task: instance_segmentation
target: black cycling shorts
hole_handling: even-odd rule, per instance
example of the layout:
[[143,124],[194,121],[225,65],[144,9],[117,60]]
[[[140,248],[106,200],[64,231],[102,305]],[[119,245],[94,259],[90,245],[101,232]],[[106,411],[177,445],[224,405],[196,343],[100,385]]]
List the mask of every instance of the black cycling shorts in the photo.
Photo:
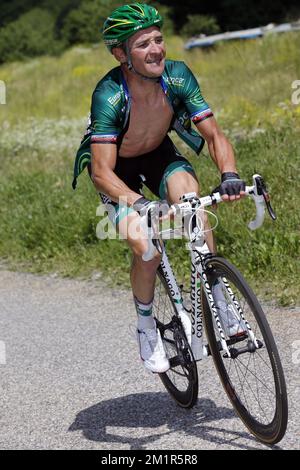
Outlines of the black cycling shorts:
[[[152,193],[162,199],[166,199],[167,191],[167,179],[177,171],[185,171],[191,173],[197,179],[195,173],[191,164],[182,156],[168,136],[166,136],[162,143],[155,150],[137,157],[127,158],[118,156],[114,172],[129,188],[138,193],[140,192],[143,184],[149,188]],[[106,206],[111,220],[117,224],[126,216],[134,210],[125,204],[117,204],[104,194],[100,194],[102,201]],[[115,210],[112,211],[112,205]]]

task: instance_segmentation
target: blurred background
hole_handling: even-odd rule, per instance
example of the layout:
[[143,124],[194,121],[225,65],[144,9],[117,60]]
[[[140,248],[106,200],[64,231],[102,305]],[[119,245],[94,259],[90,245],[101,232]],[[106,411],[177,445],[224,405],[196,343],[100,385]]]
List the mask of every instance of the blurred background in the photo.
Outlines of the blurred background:
[[[111,283],[129,285],[128,272],[130,257],[126,244],[117,240],[98,240],[96,236],[98,198],[87,176],[81,176],[75,193],[71,187],[74,156],[85,129],[92,93],[99,79],[117,64],[101,42],[101,28],[104,20],[115,7],[128,2],[113,0],[59,0],[55,1],[1,0],[0,29],[0,265],[12,269],[89,278],[100,272]],[[250,200],[229,207],[224,205],[218,209],[219,226],[216,230],[219,252],[235,262],[265,300],[283,305],[294,305],[300,301],[299,273],[299,197],[297,193],[300,162],[300,32],[296,27],[300,18],[300,6],[297,0],[246,0],[164,1],[151,2],[165,18],[164,33],[167,46],[167,58],[183,60],[191,67],[199,82],[204,96],[212,108],[219,124],[234,146],[240,174],[250,185],[252,173],[261,173],[268,184],[278,219],[275,223],[267,220],[262,229],[252,234],[246,226],[254,211]],[[283,33],[267,34],[252,40],[217,41],[212,47],[186,49],[187,41],[194,38],[266,26],[270,24],[295,24],[295,30],[286,29]],[[185,145],[172,136],[180,148],[195,166],[204,194],[218,184],[219,176],[205,148],[200,157],[195,157]],[[177,256],[176,271],[180,281],[188,274],[187,254],[181,241],[173,241]]]

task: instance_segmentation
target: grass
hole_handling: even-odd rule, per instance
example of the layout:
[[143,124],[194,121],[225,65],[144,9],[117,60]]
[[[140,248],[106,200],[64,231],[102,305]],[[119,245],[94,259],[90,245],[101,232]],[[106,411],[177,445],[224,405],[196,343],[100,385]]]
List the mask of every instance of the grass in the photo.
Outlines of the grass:
[[[10,268],[36,272],[55,272],[64,276],[90,277],[94,271],[102,271],[112,282],[128,285],[128,268],[130,256],[126,243],[116,240],[97,240],[95,233],[99,217],[95,216],[99,200],[86,174],[81,177],[76,193],[71,188],[73,157],[84,130],[92,90],[97,82],[115,63],[101,45],[92,47],[78,47],[71,49],[58,58],[43,57],[23,63],[14,63],[0,67],[0,79],[5,81],[7,89],[7,105],[0,105],[0,198],[0,257]],[[234,144],[240,173],[249,182],[253,172],[261,173],[269,184],[278,219],[275,223],[268,219],[261,230],[251,233],[246,227],[255,209],[249,200],[233,206],[223,204],[218,210],[219,225],[216,231],[219,251],[237,265],[265,299],[275,301],[283,305],[299,303],[299,197],[296,191],[300,166],[300,106],[291,104],[292,82],[300,78],[299,32],[279,36],[270,36],[262,40],[224,44],[209,52],[200,50],[184,51],[182,41],[176,37],[169,38],[169,57],[187,62],[198,77],[204,95],[214,110],[219,123]],[[218,184],[219,176],[205,149],[200,158],[193,156],[186,146],[175,141],[192,162],[200,178],[203,194]],[[173,241],[169,249],[176,251],[176,272],[180,280],[186,277],[188,270],[187,254],[180,241]]]

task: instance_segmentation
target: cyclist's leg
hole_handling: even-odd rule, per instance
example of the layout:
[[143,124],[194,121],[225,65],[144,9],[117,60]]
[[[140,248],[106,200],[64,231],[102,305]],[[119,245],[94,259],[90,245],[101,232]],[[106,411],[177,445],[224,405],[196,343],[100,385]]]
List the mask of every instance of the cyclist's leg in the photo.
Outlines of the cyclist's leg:
[[128,216],[123,218],[118,225],[118,231],[122,238],[126,238],[128,244],[132,251],[133,256],[130,276],[133,293],[135,297],[145,304],[149,304],[153,300],[154,287],[156,271],[160,263],[161,256],[157,251],[156,254],[152,260],[148,261],[144,261],[142,257],[147,251],[149,242],[145,234],[139,226],[140,216],[135,212],[131,212]]
[[[179,153],[179,152],[174,145],[174,149],[173,156],[169,157],[171,161],[165,169],[159,190],[162,198],[166,198],[170,204],[179,203],[182,195],[187,193],[194,192],[200,197],[200,193],[199,182],[191,164]],[[216,247],[215,242],[206,213],[205,212],[201,215],[206,233],[206,241],[210,251],[214,253],[216,252]]]
[[[155,273],[160,262],[160,258],[157,253],[153,260],[146,262],[142,260],[142,256],[148,250],[148,241],[145,234],[141,230],[139,223],[140,218],[136,211],[126,205],[126,202],[115,203],[105,195],[101,195],[102,201],[106,206],[110,220],[117,229],[120,238],[126,240],[133,253],[133,258],[130,277],[134,298],[145,304],[149,304],[153,298]],[[138,193],[140,192],[141,182],[140,175],[142,172],[141,163],[146,156],[130,158],[123,158],[118,156],[116,166],[114,170],[117,175],[129,188]]]
[[154,372],[162,373],[169,369],[170,364],[165,352],[160,333],[157,329],[152,311],[156,273],[161,257],[157,251],[152,260],[148,261],[144,261],[142,257],[148,250],[148,240],[140,225],[140,217],[132,208],[118,206],[114,219],[120,238],[125,239],[133,253],[133,257],[130,276],[134,300],[138,318],[137,325],[137,336],[141,358],[146,368]]
[[[224,291],[224,284],[217,278],[212,286],[212,292],[214,299],[224,331],[230,336],[234,336],[243,334],[245,329],[238,318],[235,314],[232,306],[225,295],[226,289]],[[182,172],[175,172],[168,180],[167,185],[168,196],[171,201],[177,202],[180,195],[185,193],[183,192],[189,192],[187,188],[190,188],[190,192],[195,192],[199,195],[199,189],[197,181],[193,178],[191,174]],[[210,226],[205,213],[204,214],[203,222],[206,230],[206,242],[211,252],[216,253],[216,245],[212,231],[209,230]]]
[[[180,197],[184,194],[190,192],[195,192],[199,196],[200,194],[199,183],[192,174],[185,171],[178,170],[169,177],[167,181],[167,198],[169,203],[172,204],[180,202]],[[202,222],[204,224],[204,228],[206,232],[205,239],[210,251],[214,253],[216,252],[216,246],[214,238],[213,233],[210,229],[210,225],[205,211],[201,216]]]
[[[154,285],[157,268],[160,262],[160,257],[157,253],[153,260],[146,262],[142,260],[142,255],[147,251],[148,245],[148,241],[143,234],[139,233],[139,215],[131,208],[126,205],[126,201],[117,203],[112,201],[107,195],[100,195],[102,201],[106,207],[109,217],[119,234],[120,238],[125,239],[133,253],[133,258],[130,276],[135,305],[138,313],[142,309],[147,306],[146,312],[149,316],[147,323],[155,326],[154,320],[152,314],[152,303],[154,292]],[[128,158],[123,158],[118,155],[117,161],[114,171],[119,178],[132,190],[139,193],[141,184],[140,174],[142,173],[141,168],[141,161],[149,155],[140,157]],[[139,314],[137,318],[141,318]]]
[[[234,336],[243,334],[245,329],[236,315],[231,304],[228,300],[225,294],[223,283],[218,279],[216,279],[212,286],[212,292],[222,325],[225,332],[230,336]],[[183,172],[179,161],[177,166],[174,168],[170,175],[168,175],[168,168],[166,171],[165,184],[167,196],[170,202],[174,203],[178,202],[181,195],[187,192],[195,192],[199,196],[199,186],[195,176],[190,170]],[[210,226],[205,212],[203,218],[204,228],[207,230],[206,235],[206,242],[211,252],[216,253],[216,245],[212,231],[209,230]]]
[[153,297],[156,271],[160,263],[161,255],[157,252],[152,260],[148,261],[144,261],[142,257],[147,251],[149,242],[147,237],[140,226],[140,217],[136,211],[125,205],[117,204],[110,200],[105,196],[101,195],[101,199],[105,204],[111,222],[115,225],[120,239],[125,240],[131,249],[133,256],[130,276],[132,285],[133,295],[143,303],[148,304],[152,301]]

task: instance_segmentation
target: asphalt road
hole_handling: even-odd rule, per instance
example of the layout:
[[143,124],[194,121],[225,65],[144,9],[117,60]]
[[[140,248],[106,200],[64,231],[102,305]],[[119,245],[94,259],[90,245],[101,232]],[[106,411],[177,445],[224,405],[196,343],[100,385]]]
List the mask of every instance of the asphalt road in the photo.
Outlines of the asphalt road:
[[[8,272],[3,269],[0,273],[0,398],[1,402],[0,423],[0,449],[96,449],[100,450],[147,449],[180,449],[269,449],[254,439],[236,416],[221,386],[211,360],[199,364],[200,386],[198,404],[190,411],[180,409],[167,394],[158,377],[145,371],[140,362],[135,341],[129,326],[135,324],[135,315],[130,292],[109,289],[98,280],[90,281],[66,280],[53,277]],[[289,400],[289,423],[286,435],[276,449],[300,449],[300,309],[276,309],[268,307],[266,311],[277,340],[287,380]]]

